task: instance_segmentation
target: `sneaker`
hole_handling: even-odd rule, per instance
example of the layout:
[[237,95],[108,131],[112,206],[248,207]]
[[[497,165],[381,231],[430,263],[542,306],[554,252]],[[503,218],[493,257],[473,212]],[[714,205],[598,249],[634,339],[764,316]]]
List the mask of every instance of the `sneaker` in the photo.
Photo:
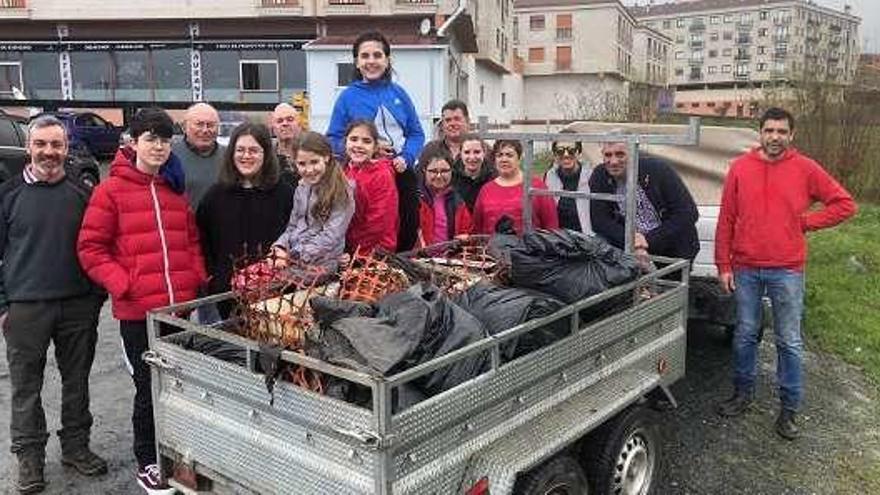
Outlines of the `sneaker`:
[[42,492],[46,488],[46,483],[44,477],[44,458],[39,455],[22,455],[20,454],[18,458],[18,479],[16,483],[16,488],[20,494],[30,494]]
[[716,410],[719,415],[726,417],[734,417],[739,416],[746,412],[752,402],[752,398],[750,394],[736,392],[731,398],[717,405]]
[[170,487],[162,478],[159,468],[157,464],[150,464],[138,469],[137,476],[137,483],[150,495],[172,495],[176,493],[175,489]]
[[776,421],[776,432],[783,438],[787,440],[794,440],[798,438],[800,434],[799,428],[796,423],[796,412],[782,408]]
[[63,465],[71,466],[81,474],[87,476],[96,476],[108,473],[108,466],[106,461],[94,453],[86,446],[82,446],[62,453],[62,457],[61,461]]

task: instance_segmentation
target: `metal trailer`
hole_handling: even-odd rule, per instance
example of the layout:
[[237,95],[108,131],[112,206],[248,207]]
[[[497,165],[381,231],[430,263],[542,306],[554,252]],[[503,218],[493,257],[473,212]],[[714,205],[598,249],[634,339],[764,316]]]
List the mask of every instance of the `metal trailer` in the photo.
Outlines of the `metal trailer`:
[[[209,492],[277,494],[471,494],[587,493],[586,476],[597,493],[645,494],[651,492],[660,448],[652,426],[639,405],[649,393],[660,391],[675,405],[667,387],[684,375],[689,267],[687,261],[653,257],[664,267],[631,282],[566,306],[550,316],[535,319],[390,377],[374,376],[335,366],[295,352],[282,351],[281,360],[367,387],[371,392],[371,407],[361,407],[278,381],[271,405],[262,374],[257,372],[258,343],[214,326],[199,325],[174,315],[232,297],[228,292],[148,313],[149,350],[143,357],[151,366],[157,449],[162,470],[183,466]],[[492,364],[486,372],[402,411],[392,411],[394,390],[431,372],[486,352]],[[502,363],[501,348],[511,340],[563,319],[571,333],[557,342],[510,361]],[[179,342],[193,334],[235,345],[246,352],[247,362],[242,366],[187,349]],[[692,122],[687,136],[621,136],[612,139],[630,142],[631,156],[636,157],[639,143],[658,142],[689,144],[698,139],[699,122]],[[628,294],[632,296],[626,309],[594,321],[581,323],[580,312]],[[512,137],[527,140],[525,169],[528,180],[533,140],[553,140],[557,135],[492,134],[490,138]],[[561,140],[608,141],[607,135],[562,134]],[[198,493],[173,476],[168,483],[186,493]],[[635,202],[630,196],[627,204],[629,229]],[[177,334],[165,335],[159,323],[177,328]],[[656,293],[648,300],[638,296],[648,286]],[[631,160],[629,177],[633,177],[636,160]],[[547,193],[526,189],[526,195]]]

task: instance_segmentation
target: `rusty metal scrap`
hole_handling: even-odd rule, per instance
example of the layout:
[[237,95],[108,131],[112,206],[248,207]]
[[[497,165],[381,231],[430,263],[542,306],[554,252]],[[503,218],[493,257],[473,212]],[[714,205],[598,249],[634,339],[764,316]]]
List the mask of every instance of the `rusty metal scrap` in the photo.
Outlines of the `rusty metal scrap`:
[[340,275],[339,299],[373,303],[389,294],[405,290],[411,282],[403,271],[389,263],[386,255],[374,252],[363,253],[358,248],[353,254]]

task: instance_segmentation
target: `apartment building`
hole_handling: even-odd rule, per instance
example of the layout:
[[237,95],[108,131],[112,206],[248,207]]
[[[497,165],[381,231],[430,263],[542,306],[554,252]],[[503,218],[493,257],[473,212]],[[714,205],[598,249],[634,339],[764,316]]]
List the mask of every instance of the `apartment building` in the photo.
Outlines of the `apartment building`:
[[860,50],[858,33],[860,20],[848,6],[840,11],[821,6],[809,0],[693,0],[653,5],[636,6],[630,9],[633,15],[648,27],[658,30],[673,40],[671,83],[676,86],[676,107],[689,113],[749,116],[756,108],[756,101],[761,99],[765,87],[794,80],[811,79],[846,85],[851,84],[857,70]]
[[13,99],[12,86],[43,106],[100,106],[135,107],[147,104],[182,107],[193,101],[207,101],[229,108],[265,109],[300,92],[309,91],[317,121],[328,114],[336,95],[349,83],[352,69],[350,47],[358,33],[375,28],[386,34],[392,42],[395,76],[411,93],[425,124],[430,125],[445,100],[454,97],[469,100],[478,87],[496,99],[485,104],[500,103],[502,76],[512,73],[512,0],[493,1],[500,12],[485,8],[488,3],[475,0],[226,0],[222,2],[203,0],[143,0],[135,3],[112,0],[5,0],[0,3],[0,102]]
[[658,31],[641,27],[625,7],[618,0],[517,0],[516,5],[516,23],[514,27],[514,38],[523,78],[524,93],[531,96],[525,99],[523,112],[526,119],[611,119],[622,118],[629,113],[631,88],[634,83],[664,88],[668,71],[667,63],[671,40]]

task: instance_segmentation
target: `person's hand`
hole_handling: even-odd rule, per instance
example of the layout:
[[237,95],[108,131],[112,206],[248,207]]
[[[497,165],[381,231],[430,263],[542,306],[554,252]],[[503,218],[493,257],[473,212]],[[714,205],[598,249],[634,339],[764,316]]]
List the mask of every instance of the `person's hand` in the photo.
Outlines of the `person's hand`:
[[403,173],[406,169],[406,162],[404,158],[400,156],[398,156],[393,159],[392,163],[397,173]]
[[724,273],[720,273],[718,277],[719,282],[721,289],[725,294],[729,294],[735,291],[736,286],[735,285],[734,277],[732,272],[728,272]]
[[636,232],[634,236],[634,250],[639,250],[641,249],[647,252],[649,247],[648,243],[645,237],[642,233]]
[[290,257],[289,253],[285,249],[280,246],[275,245],[277,246],[273,246],[269,257],[274,267],[280,269],[288,267]]
[[0,330],[5,336],[7,329],[7,325],[8,311],[0,315]]
[[344,253],[339,256],[338,261],[338,262],[340,266],[344,266],[348,265],[351,261],[351,257],[348,253]]

